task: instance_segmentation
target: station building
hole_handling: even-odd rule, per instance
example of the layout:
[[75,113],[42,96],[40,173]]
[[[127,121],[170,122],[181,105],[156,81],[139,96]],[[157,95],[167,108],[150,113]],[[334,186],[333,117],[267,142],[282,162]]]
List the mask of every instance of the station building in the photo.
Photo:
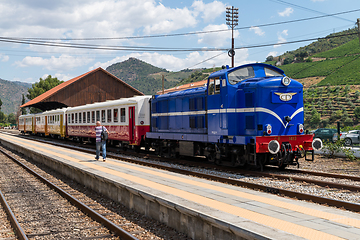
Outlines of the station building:
[[43,111],[66,107],[72,107],[99,102],[142,95],[144,94],[118,78],[100,67],[65,82],[55,87],[39,96],[20,106],[21,108],[26,107],[34,107],[42,110]]

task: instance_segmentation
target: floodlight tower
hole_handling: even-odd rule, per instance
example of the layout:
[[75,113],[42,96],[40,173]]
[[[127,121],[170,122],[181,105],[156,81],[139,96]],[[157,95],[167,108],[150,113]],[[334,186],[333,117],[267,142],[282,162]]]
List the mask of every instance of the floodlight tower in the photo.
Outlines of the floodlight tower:
[[232,59],[232,67],[234,67],[234,58],[235,54],[234,45],[234,36],[233,32],[234,28],[238,25],[238,8],[234,8],[234,6],[230,7],[226,7],[226,23],[232,30],[232,45],[231,49],[228,52],[229,57],[233,58]]

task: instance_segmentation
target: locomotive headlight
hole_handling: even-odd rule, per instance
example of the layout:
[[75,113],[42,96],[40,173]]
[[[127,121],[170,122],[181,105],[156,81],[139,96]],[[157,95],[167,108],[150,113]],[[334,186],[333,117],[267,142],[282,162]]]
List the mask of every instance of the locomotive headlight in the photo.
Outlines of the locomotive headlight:
[[298,133],[302,134],[303,132],[304,134],[304,128],[303,124],[298,124]]
[[284,86],[288,86],[291,82],[291,79],[288,77],[286,76],[282,78],[282,83]]
[[269,124],[268,124],[264,127],[266,127],[266,132],[269,136],[272,132],[272,126]]
[[268,145],[268,149],[271,154],[276,154],[278,153],[280,149],[280,145],[278,141],[277,140],[273,140],[271,141],[270,141]]

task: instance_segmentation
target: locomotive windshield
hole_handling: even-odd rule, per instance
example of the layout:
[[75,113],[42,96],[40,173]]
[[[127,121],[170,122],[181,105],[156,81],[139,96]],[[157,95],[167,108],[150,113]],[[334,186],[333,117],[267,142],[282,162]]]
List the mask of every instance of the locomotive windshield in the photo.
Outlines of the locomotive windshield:
[[248,66],[248,67],[241,68],[228,74],[228,77],[229,83],[233,85],[250,78],[256,77],[255,76],[254,70],[252,66]]
[[273,77],[278,76],[282,77],[284,75],[279,72],[269,68],[266,67],[264,68],[265,72],[265,76],[268,77]]

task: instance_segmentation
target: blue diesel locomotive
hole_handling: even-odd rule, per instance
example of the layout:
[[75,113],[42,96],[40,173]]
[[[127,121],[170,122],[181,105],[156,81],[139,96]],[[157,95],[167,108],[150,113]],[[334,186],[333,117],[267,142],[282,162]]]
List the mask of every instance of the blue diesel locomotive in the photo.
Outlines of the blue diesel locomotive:
[[[307,160],[314,160],[314,150],[322,149],[322,143],[320,139],[313,139],[313,135],[305,134],[304,129],[303,87],[300,83],[287,77],[282,70],[270,65],[259,63],[254,63],[231,68],[227,67],[210,75],[206,86],[154,96],[151,100],[151,125],[146,137],[158,154],[170,156],[205,156],[210,161],[220,164],[230,164],[234,166],[254,165],[262,168],[265,165],[275,165],[283,168],[289,165],[298,165],[298,159],[303,157]],[[306,159],[306,152],[312,152],[312,159]]]

